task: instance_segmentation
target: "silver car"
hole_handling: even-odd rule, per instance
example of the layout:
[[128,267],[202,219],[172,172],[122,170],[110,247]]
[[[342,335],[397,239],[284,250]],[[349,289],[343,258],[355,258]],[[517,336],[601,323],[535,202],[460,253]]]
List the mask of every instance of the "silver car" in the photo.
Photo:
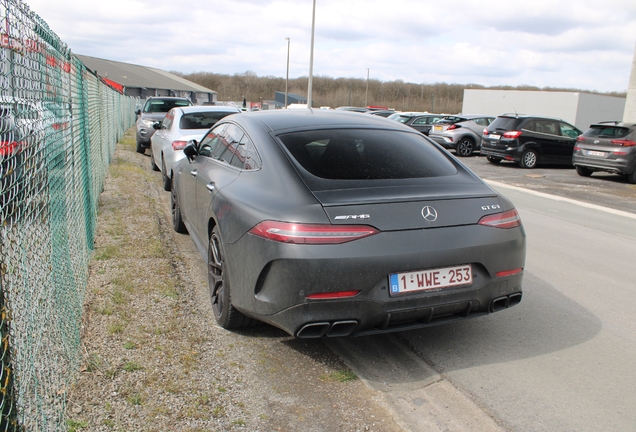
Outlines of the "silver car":
[[457,155],[463,157],[472,155],[474,151],[479,150],[481,146],[482,136],[483,131],[494,119],[494,117],[481,115],[460,115],[456,116],[446,116],[434,123],[428,134],[429,138],[448,149],[453,149]]
[[161,122],[156,122],[153,126],[156,131],[151,138],[151,168],[162,172],[163,187],[167,191],[171,190],[172,173],[174,163],[183,158],[183,149],[190,140],[200,140],[204,135],[216,122],[224,117],[232,114],[241,113],[239,108],[231,106],[193,106],[189,107],[177,107],[170,110]]
[[145,153],[145,149],[149,147],[151,143],[151,138],[154,133],[153,124],[161,121],[169,110],[175,107],[191,106],[192,102],[186,98],[176,97],[149,97],[145,102],[143,108],[137,109],[135,113],[138,117],[136,123],[136,151],[140,153]]
[[572,161],[578,174],[586,177],[597,171],[605,171],[625,175],[629,183],[636,184],[636,124],[629,124],[616,121],[617,122],[605,122],[591,125],[589,129],[579,136],[573,151]]

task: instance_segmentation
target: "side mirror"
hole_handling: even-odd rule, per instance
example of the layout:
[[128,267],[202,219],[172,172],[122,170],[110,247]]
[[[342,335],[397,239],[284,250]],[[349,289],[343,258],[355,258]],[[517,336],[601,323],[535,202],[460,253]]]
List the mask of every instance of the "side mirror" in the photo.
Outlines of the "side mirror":
[[153,123],[153,128],[156,130],[160,130],[162,127],[162,123],[160,122],[157,122]]
[[135,112],[136,115],[140,115],[141,113],[141,109],[136,109]]
[[191,163],[198,154],[198,150],[197,146],[198,144],[196,140],[190,140],[186,145],[183,150],[184,154]]

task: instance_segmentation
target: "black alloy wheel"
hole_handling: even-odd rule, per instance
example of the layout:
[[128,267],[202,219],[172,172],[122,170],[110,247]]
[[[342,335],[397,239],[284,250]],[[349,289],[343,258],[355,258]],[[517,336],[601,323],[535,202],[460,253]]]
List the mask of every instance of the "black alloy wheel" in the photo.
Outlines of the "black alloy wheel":
[[627,175],[627,179],[630,184],[636,184],[636,166],[633,171],[631,172],[632,173]]
[[472,139],[467,137],[462,137],[457,145],[456,152],[457,156],[466,157],[473,154],[475,145]]
[[219,234],[218,226],[215,226],[210,236],[208,250],[208,280],[210,296],[214,316],[217,322],[222,328],[231,329],[249,326],[253,324],[253,320],[247,317],[234,308],[232,304],[229,280],[227,276],[222,243]]
[[537,166],[538,156],[535,150],[526,150],[522,155],[519,165],[523,168],[526,168],[531,169]]
[[174,231],[184,234],[188,232],[186,227],[182,219],[180,207],[178,201],[174,187],[171,187],[172,192],[171,193],[171,210],[173,227]]
[[145,152],[145,148],[144,148],[139,140],[137,140],[136,143],[136,152],[141,153],[139,154],[144,154]]
[[163,189],[166,191],[171,191],[172,187],[172,184],[171,177],[167,175],[166,170],[165,161],[162,156],[162,175]]

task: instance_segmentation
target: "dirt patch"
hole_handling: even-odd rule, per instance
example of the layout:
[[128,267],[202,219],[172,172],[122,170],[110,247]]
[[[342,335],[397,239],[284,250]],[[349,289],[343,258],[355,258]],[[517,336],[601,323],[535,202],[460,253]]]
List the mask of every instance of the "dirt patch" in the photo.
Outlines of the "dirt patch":
[[169,217],[169,194],[161,189],[160,173],[150,171],[150,157],[134,152],[134,133],[131,129],[118,145],[100,202],[94,257],[90,263],[89,284],[85,298],[82,333],[83,360],[81,371],[68,399],[67,414],[70,430],[110,431],[214,431],[236,430],[265,431],[402,431],[376,393],[364,385],[321,340],[295,340],[277,329],[264,325],[231,333],[215,325],[208,297],[205,265],[188,236],[173,233]]

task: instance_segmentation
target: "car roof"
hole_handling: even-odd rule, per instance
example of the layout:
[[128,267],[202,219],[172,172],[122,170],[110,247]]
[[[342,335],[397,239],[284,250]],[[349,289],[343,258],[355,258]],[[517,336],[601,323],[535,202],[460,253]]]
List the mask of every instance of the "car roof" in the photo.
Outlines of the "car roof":
[[603,122],[598,122],[590,125],[590,127],[606,127],[610,126],[627,127],[636,128],[636,123],[628,123],[620,121],[601,121]]
[[542,119],[553,120],[562,121],[566,121],[560,118],[541,115],[533,115],[521,114],[511,113],[507,113],[497,116],[498,117],[503,117],[521,119],[533,118],[538,119]]
[[414,133],[413,129],[398,122],[392,121],[380,116],[368,115],[362,117],[359,113],[341,110],[298,109],[296,110],[265,110],[245,113],[237,117],[236,121],[255,123],[260,123],[272,132],[282,132],[288,130],[295,130],[315,128],[336,128],[340,127],[347,128],[364,127],[399,130]]

